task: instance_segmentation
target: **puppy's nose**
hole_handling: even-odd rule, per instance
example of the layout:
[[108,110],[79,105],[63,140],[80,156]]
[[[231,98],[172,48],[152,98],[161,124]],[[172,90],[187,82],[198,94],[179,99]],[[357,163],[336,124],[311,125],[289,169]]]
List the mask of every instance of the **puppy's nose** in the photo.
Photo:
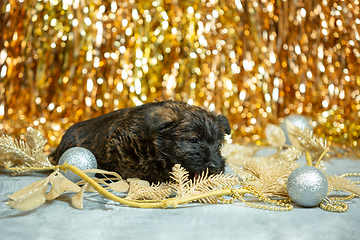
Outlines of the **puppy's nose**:
[[218,173],[219,168],[213,163],[209,163],[208,166],[208,171],[209,175],[215,174]]

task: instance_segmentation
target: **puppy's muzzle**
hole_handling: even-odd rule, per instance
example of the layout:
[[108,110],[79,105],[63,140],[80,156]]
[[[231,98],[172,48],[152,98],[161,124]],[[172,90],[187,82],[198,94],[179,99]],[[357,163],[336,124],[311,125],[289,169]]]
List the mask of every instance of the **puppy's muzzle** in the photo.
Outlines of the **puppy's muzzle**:
[[208,171],[209,175],[216,174],[220,173],[220,168],[215,164],[211,162],[208,164]]

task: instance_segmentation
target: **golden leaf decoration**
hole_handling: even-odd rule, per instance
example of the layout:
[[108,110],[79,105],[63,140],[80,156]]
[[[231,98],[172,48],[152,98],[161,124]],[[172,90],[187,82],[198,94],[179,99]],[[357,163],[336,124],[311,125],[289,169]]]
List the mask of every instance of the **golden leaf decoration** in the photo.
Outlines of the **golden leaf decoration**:
[[294,164],[296,160],[298,160],[303,154],[304,153],[300,150],[294,147],[291,147],[287,149],[280,152],[278,159],[278,163],[281,164]]
[[298,160],[298,158],[302,156],[303,152],[300,150],[294,147],[291,147],[284,150],[280,153],[280,158],[281,156],[282,160],[286,160],[286,161],[290,162]]
[[249,173],[254,177],[254,181],[246,182],[246,185],[251,185],[257,188],[267,196],[288,197],[286,186],[287,181],[288,177],[292,171],[296,169],[299,165],[298,164],[284,165],[279,164],[270,167],[266,167],[262,164],[256,161],[252,161],[245,164],[243,170]]
[[[189,196],[200,195],[198,194],[209,192],[214,190],[233,186],[237,183],[239,182],[239,180],[236,176],[230,175],[225,175],[222,173],[208,176],[208,171],[202,173],[200,177],[196,177],[191,181],[190,182],[187,189],[186,188],[185,196]],[[200,199],[199,202],[208,203],[217,203],[217,198],[215,197],[206,197],[208,198]]]
[[32,151],[32,155],[36,158],[36,162],[38,163],[42,163],[43,166],[52,166],[52,165],[49,160],[47,154],[45,154],[44,149],[47,142],[45,138],[43,133],[30,127],[29,127],[25,133],[24,135],[26,139],[27,144],[28,144]]
[[307,151],[311,153],[313,157],[313,162],[314,164],[318,161],[317,160],[327,148],[327,144],[325,139],[314,136],[312,131],[307,128],[303,129],[301,129],[289,121],[286,121],[287,130],[288,132],[289,138],[293,146],[299,149],[304,152]]
[[16,209],[23,211],[27,211],[32,210],[40,206],[41,205],[46,202],[46,194],[47,186],[50,180],[46,178],[35,182],[24,188],[11,195],[7,196],[7,197],[11,199],[7,204],[9,206]]
[[271,146],[277,147],[281,147],[285,145],[286,140],[285,135],[283,131],[279,126],[272,124],[268,124],[265,129],[265,135],[267,140]]
[[72,201],[73,206],[79,209],[83,209],[83,200],[84,192],[96,192],[96,191],[87,181],[81,188],[81,190],[71,198],[71,203]]
[[47,141],[42,133],[32,128],[28,128],[26,133],[24,134],[27,141],[12,139],[9,135],[4,135],[0,137],[0,166],[5,166],[9,168],[14,168],[13,173],[17,175],[23,174],[27,172],[26,168],[33,167],[42,167],[44,168],[53,166],[52,165],[49,160],[47,155],[44,151],[44,147]]
[[91,184],[87,182],[80,188],[84,191],[82,192],[86,192],[97,193],[97,191],[90,185]]
[[52,185],[50,192],[46,195],[46,199],[48,200],[52,200],[56,198],[66,191],[77,192],[81,191],[81,188],[77,185],[71,181],[69,180],[60,173],[59,170],[57,170],[54,172],[48,177]]
[[[76,194],[71,198],[71,202],[74,207],[79,209],[83,209],[83,199],[84,191],[82,187],[81,190],[81,191]],[[84,184],[83,188],[85,186]]]
[[243,167],[238,166],[233,164],[229,164],[230,167],[234,172],[242,181],[246,181],[251,180],[252,174],[243,170]]
[[[51,174],[46,178],[33,183],[26,187],[11,195],[7,196],[10,200],[7,205],[16,209],[24,211],[32,210],[38,207],[44,203],[48,200],[54,199],[66,191],[78,192],[81,190],[79,186],[67,179],[57,170]],[[48,194],[46,194],[47,188],[49,181],[53,186]]]
[[186,171],[186,169],[179,164],[175,164],[173,168],[172,167],[172,171],[170,174],[171,179],[173,179],[175,183],[174,185],[174,189],[177,196],[180,197],[184,197],[185,195],[186,190],[190,184],[189,175],[188,171]]
[[110,189],[116,192],[127,192],[129,189],[129,185],[125,180],[121,180],[119,181],[110,183],[108,186]]
[[153,183],[151,186],[148,181],[140,180],[134,180],[130,181],[130,188],[128,193],[126,197],[126,199],[137,200],[152,200],[157,201],[165,199],[169,197],[171,193],[172,189],[169,183],[160,183],[156,185]]
[[336,175],[334,176],[329,176],[327,179],[329,188],[328,189],[328,193],[335,190],[340,190],[353,194],[358,195],[356,196],[360,197],[360,188],[359,186],[355,184],[355,182],[345,178]]
[[[189,180],[189,175],[185,168],[181,167],[178,163],[173,168],[171,173],[171,177],[174,181],[174,184],[171,185],[178,197],[182,198],[197,195],[208,192],[212,191],[212,190],[224,188],[232,186],[239,182],[238,177],[231,175],[225,175],[222,173],[208,176],[208,171],[204,172],[199,176],[195,177],[193,180]],[[199,200],[200,202],[209,203],[216,203],[218,198],[213,197],[210,197]]]

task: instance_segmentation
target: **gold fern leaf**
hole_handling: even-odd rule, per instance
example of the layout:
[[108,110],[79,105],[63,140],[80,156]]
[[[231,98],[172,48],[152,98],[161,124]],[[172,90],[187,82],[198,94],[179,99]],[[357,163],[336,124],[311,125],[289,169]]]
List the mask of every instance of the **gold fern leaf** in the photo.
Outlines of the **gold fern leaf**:
[[327,145],[326,140],[313,135],[313,131],[309,130],[308,128],[302,129],[301,129],[293,124],[289,121],[286,121],[287,130],[289,135],[289,138],[294,147],[295,147],[303,151],[307,151],[311,153],[313,157],[313,162],[316,163],[318,158],[320,157],[323,152],[327,149]]
[[[188,179],[189,174],[185,169],[178,164],[173,167],[173,172],[172,170],[171,177],[175,183],[171,185],[177,196],[181,198],[193,196],[212,191],[216,189],[220,189],[224,187],[229,187],[234,185],[240,180],[236,176],[230,175],[224,175],[223,173],[219,174],[212,175],[208,176],[208,171],[204,172],[200,175],[191,180]],[[217,203],[217,197],[209,197],[199,200],[200,202],[209,203]]]
[[31,128],[28,128],[25,134],[27,138],[27,142],[20,140],[12,139],[9,135],[4,135],[0,137],[0,166],[5,166],[10,168],[17,168],[12,172],[15,174],[22,174],[26,171],[21,168],[34,167],[51,167],[52,165],[44,151],[44,147],[46,143],[46,141],[43,134],[38,131]]
[[256,162],[258,161],[250,161],[246,163],[243,168],[243,171],[247,172],[256,179],[259,179],[261,176],[262,170],[261,165]]
[[[200,177],[197,177],[192,180],[188,186],[185,193],[186,196],[192,196],[212,191],[218,189],[229,187],[234,185],[239,182],[239,180],[236,176],[230,175],[225,175],[222,173],[208,176],[208,171],[202,173]],[[201,199],[198,201],[205,203],[217,203],[217,198],[215,197],[206,197],[208,198]]]
[[175,192],[178,197],[184,197],[186,189],[187,189],[190,183],[188,170],[187,172],[186,169],[179,164],[177,164],[172,168],[172,172],[170,174],[171,179],[174,180],[175,184],[173,186]]
[[258,162],[253,161],[248,163],[243,167],[244,171],[250,173],[254,177],[254,181],[246,182],[246,185],[251,185],[257,188],[267,196],[288,197],[286,186],[287,179],[291,172],[300,165],[294,163],[289,165],[283,164],[279,164],[269,167],[265,167],[265,165]]
[[238,166],[233,164],[229,164],[230,167],[239,178],[243,181],[253,180],[252,179],[252,174],[251,174],[248,172],[244,171],[243,167]]
[[281,152],[279,158],[279,163],[293,164],[291,163],[293,163],[300,158],[303,154],[304,153],[300,150],[294,147],[291,147]]
[[329,176],[328,179],[327,177],[329,189],[328,187],[328,193],[335,190],[339,190],[343,191],[360,196],[360,188],[359,186],[355,184],[355,182],[345,178],[338,176],[334,175],[336,176]]
[[47,142],[45,138],[43,133],[34,129],[30,127],[29,127],[24,135],[25,135],[26,141],[30,148],[32,152],[32,157],[33,155],[35,159],[36,157],[36,162],[44,166],[50,166],[52,165],[49,160],[47,155],[45,154],[44,149]]
[[2,158],[14,158],[14,161],[25,162],[26,159],[33,161],[35,160],[31,155],[31,150],[30,148],[24,141],[20,140],[13,139],[9,136],[8,135],[4,135],[0,137],[0,151]]
[[168,183],[162,183],[156,184],[158,185],[153,184],[150,186],[149,182],[142,180],[133,180],[135,181],[130,181],[130,188],[128,194],[127,193],[126,199],[137,200],[152,200],[157,201],[165,199],[170,196],[172,189]]

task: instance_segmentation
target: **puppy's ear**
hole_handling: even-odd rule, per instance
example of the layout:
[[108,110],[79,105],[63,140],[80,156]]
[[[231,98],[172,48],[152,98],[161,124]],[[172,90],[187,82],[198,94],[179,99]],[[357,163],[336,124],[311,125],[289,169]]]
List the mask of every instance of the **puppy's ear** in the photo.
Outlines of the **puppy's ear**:
[[154,111],[148,112],[145,115],[145,125],[147,133],[150,135],[161,132],[161,131],[173,126],[176,124],[176,115],[172,109],[170,108],[157,108],[159,109],[154,109]]
[[218,115],[216,118],[217,122],[221,125],[223,129],[226,134],[230,134],[231,133],[231,129],[229,121],[226,117],[222,115]]

